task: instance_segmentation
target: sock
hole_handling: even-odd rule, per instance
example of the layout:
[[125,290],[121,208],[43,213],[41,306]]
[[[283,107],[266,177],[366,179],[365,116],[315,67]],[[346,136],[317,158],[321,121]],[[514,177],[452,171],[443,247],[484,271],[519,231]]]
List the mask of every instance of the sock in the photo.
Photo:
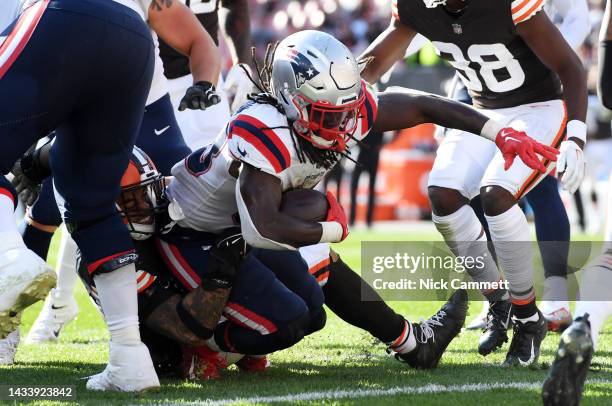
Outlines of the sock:
[[[568,302],[569,300],[567,290],[567,278],[560,276],[551,276],[545,278],[544,283],[544,288],[542,296],[542,301],[551,301]],[[569,302],[566,307],[569,311]]]
[[533,253],[531,243],[530,232],[527,220],[520,208],[515,204],[508,211],[496,216],[486,216],[497,255],[499,264],[504,273],[509,285],[513,306],[513,314],[520,319],[527,319],[537,312],[535,301],[535,291],[533,287]]
[[[327,284],[323,288],[326,306],[343,320],[352,325],[367,331],[381,341],[387,343],[395,341],[405,329],[405,319],[389,307],[375,290],[370,286],[357,274],[348,267],[340,258],[329,264],[329,276]],[[362,296],[368,299],[362,302]]]
[[64,226],[62,226],[62,236],[57,259],[56,271],[58,275],[53,304],[57,307],[64,306],[69,303],[74,293],[74,289],[78,276],[76,269],[76,251],[77,247],[75,243]]
[[[9,240],[14,240],[17,236],[19,241],[22,241],[14,216],[15,204],[16,195],[14,196],[7,194],[10,193],[3,188],[3,182],[0,182],[0,233],[4,236],[10,236]],[[3,245],[4,240],[0,238],[0,244]],[[0,175],[1,179],[5,179],[4,177]]]
[[136,282],[136,272],[134,264],[130,264],[107,273],[95,274],[94,280],[103,312],[111,337],[111,342],[124,345],[137,345],[141,343],[139,328],[138,308]]
[[537,309],[536,307],[536,312],[534,313],[530,316],[522,318],[515,313],[514,318],[515,321],[518,321],[524,324],[525,323],[530,322],[534,322],[539,320],[539,314],[537,313]]
[[580,286],[580,300],[576,302],[575,314],[576,318],[588,313],[590,322],[593,341],[596,345],[598,339],[598,335],[606,320],[612,313],[612,280],[612,253],[604,253],[581,271]]
[[26,246],[44,260],[46,260],[52,237],[53,237],[54,232],[50,232],[42,230],[31,224],[24,218],[20,226],[20,232]]
[[[493,257],[489,251],[486,235],[483,228],[474,211],[470,206],[464,205],[452,214],[445,216],[432,215],[432,219],[440,233],[453,253],[457,256],[467,256],[475,258],[480,257],[484,258],[484,267],[480,268],[476,267],[465,267],[468,273],[475,282],[496,282],[502,279]],[[506,289],[500,288],[501,289],[481,291],[490,302],[509,298]]]
[[389,347],[389,348],[397,353],[404,354],[410,352],[416,348],[416,339],[412,328],[411,323],[406,320],[403,331],[397,339],[391,342],[386,343]]

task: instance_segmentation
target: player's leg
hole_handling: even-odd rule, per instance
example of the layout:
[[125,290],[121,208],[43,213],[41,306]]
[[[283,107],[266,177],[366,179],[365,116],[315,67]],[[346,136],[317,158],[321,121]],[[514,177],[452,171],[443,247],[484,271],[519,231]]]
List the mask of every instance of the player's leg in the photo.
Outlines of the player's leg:
[[146,107],[142,123],[136,143],[152,160],[161,174],[169,176],[173,165],[188,155],[191,151],[185,142],[175,116],[169,94],[152,103]]
[[46,260],[51,240],[53,235],[62,221],[59,211],[56,204],[53,189],[52,178],[50,177],[43,182],[38,199],[33,206],[29,207],[23,220],[20,226],[21,235],[27,247],[33,251],[42,258]]
[[326,306],[346,322],[369,332],[373,336],[388,345],[389,349],[395,353],[397,358],[416,368],[435,368],[447,347],[460,331],[467,313],[467,295],[465,291],[457,291],[437,313],[427,320],[423,320],[419,323],[412,323],[389,307],[374,289],[344,263],[337,253],[332,251],[330,263],[327,268],[329,276],[323,288]]
[[[518,200],[541,180],[544,175],[529,168],[522,162],[516,162],[506,171],[501,153],[497,152],[483,176],[481,187],[481,198],[500,267],[504,272],[509,284],[513,308],[514,330],[513,339],[505,361],[506,365],[530,365],[537,361],[540,344],[544,337],[547,329],[545,320],[536,305],[533,278],[533,251],[529,226],[526,217],[518,205]],[[562,100],[552,100],[545,103],[533,103],[529,105],[495,111],[500,119],[504,119],[513,127],[523,129],[543,144],[556,146],[560,142],[564,133],[566,114]],[[548,168],[553,169],[549,162],[545,162]]]
[[567,290],[567,258],[569,249],[570,231],[569,219],[559,193],[557,180],[554,176],[548,175],[525,196],[527,200],[533,209],[536,234],[543,263],[545,279],[544,284],[544,290],[540,307],[542,312],[548,323],[549,330],[556,331],[564,329],[571,323],[571,315],[569,309],[569,302]]
[[[432,219],[447,244],[455,255],[486,259],[483,268],[473,267],[466,269],[472,279],[478,282],[494,283],[499,281],[501,277],[493,257],[489,251],[486,235],[482,225],[473,209],[469,205],[469,200],[477,195],[481,177],[495,152],[495,145],[475,135],[454,130],[449,131],[438,149],[436,159],[429,177],[428,193],[432,206]],[[500,347],[507,339],[507,329],[510,309],[509,294],[504,288],[490,290],[483,290],[482,293],[490,304],[484,331],[480,339],[478,349],[482,355],[486,355]]]

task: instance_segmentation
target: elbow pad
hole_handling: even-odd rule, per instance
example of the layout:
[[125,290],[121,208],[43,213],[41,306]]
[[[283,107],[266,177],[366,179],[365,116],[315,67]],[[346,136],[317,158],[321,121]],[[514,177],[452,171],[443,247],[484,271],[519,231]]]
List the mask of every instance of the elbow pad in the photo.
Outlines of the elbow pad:
[[247,244],[252,247],[265,249],[278,250],[296,250],[296,248],[288,244],[280,243],[264,237],[260,234],[250,217],[250,215],[242,197],[240,189],[240,182],[236,181],[236,195],[237,205],[241,223],[242,235]]

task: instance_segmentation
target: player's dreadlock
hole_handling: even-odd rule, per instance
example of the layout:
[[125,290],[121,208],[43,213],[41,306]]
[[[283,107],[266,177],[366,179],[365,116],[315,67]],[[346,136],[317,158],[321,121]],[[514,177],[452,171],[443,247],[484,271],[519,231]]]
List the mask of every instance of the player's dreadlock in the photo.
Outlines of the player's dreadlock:
[[[247,70],[243,68],[248,77],[254,84],[260,92],[259,94],[252,94],[248,96],[249,100],[259,103],[272,105],[280,112],[284,115],[284,111],[281,105],[273,94],[271,86],[272,74],[272,63],[279,41],[268,44],[264,56],[263,62],[261,65],[256,56],[256,51],[253,46],[251,50],[253,63],[260,83],[253,79]],[[356,163],[349,155],[343,152],[339,152],[317,148],[311,143],[297,134],[293,127],[291,126],[283,126],[266,128],[262,130],[270,129],[285,128],[289,130],[291,134],[293,143],[298,155],[298,159],[303,163],[308,161],[327,170],[333,167],[339,160],[343,156]],[[353,138],[356,141],[361,144],[360,141]]]

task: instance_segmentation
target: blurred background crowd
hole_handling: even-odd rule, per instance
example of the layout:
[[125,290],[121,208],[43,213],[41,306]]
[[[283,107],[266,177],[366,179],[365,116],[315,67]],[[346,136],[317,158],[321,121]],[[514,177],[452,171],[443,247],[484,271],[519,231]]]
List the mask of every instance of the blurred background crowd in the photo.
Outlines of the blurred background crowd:
[[[361,155],[357,148],[351,155],[360,165],[346,160],[341,167],[333,172],[328,180],[331,186],[337,188],[343,204],[351,208],[352,218],[358,221],[412,220],[426,217],[430,211],[426,195],[426,178],[434,158],[436,144],[434,127],[426,125],[392,134],[372,134],[368,139],[368,152]],[[309,29],[323,30],[337,37],[358,55],[388,26],[391,16],[391,0],[250,0],[252,38],[261,59],[268,43],[276,41],[298,30]],[[577,51],[587,71],[590,97],[588,118],[589,140],[586,151],[588,175],[576,196],[563,195],[573,225],[589,233],[598,233],[603,222],[606,184],[612,169],[612,138],[610,128],[611,112],[601,106],[596,97],[597,51],[599,29],[603,14],[605,0],[588,0],[589,11],[588,22],[590,33]],[[408,56],[390,72],[379,85],[380,90],[389,85],[398,85],[445,95],[453,78],[453,70],[438,58],[431,44],[426,44],[415,53]],[[552,15],[552,20],[560,25],[560,19]]]

